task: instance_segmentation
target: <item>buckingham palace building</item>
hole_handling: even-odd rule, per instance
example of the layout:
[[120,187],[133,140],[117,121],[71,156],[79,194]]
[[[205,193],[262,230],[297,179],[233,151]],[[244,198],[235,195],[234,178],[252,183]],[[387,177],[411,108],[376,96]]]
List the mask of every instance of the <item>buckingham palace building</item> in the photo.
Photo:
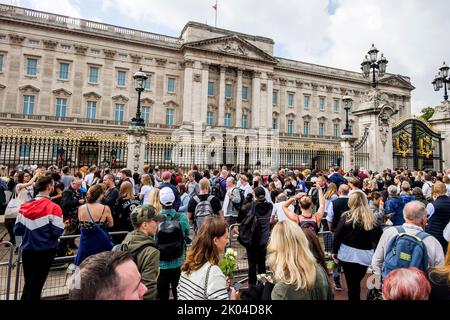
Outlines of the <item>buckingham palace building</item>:
[[[369,81],[360,73],[273,56],[274,39],[246,34],[188,21],[178,37],[169,36],[7,5],[0,5],[0,164],[11,166],[22,164],[82,166],[94,164],[120,167],[127,163],[127,132],[130,121],[135,115],[138,96],[133,79],[133,74],[141,68],[148,76],[140,99],[142,116],[148,136],[144,159],[149,165],[164,167],[197,165],[213,168],[223,165],[257,168],[266,164],[275,158],[279,166],[323,168],[340,163],[342,155],[340,141],[346,118],[341,97],[348,95],[357,103],[370,87]],[[379,89],[386,93],[398,111],[394,117],[398,119],[411,113],[410,96],[414,88],[407,76],[387,74],[379,80]],[[350,113],[349,120],[354,135],[357,139],[363,134],[358,126],[358,118]],[[184,140],[191,149],[179,148]]]

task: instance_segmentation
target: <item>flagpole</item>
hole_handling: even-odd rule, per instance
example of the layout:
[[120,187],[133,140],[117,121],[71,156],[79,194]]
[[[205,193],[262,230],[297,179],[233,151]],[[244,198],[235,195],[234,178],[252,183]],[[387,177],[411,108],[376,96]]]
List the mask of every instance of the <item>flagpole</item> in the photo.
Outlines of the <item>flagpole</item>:
[[215,27],[217,27],[217,8],[218,10],[217,4],[217,0],[216,0],[215,9]]

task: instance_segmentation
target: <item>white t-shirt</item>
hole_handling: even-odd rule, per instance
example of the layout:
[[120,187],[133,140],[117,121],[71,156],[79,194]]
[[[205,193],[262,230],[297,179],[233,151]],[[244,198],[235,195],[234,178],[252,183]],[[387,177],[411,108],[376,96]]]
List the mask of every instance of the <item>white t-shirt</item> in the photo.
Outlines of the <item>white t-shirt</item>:
[[92,173],[90,173],[86,175],[84,179],[84,183],[85,182],[87,186],[90,186],[93,180],[94,176],[94,174]]
[[[288,218],[285,214],[282,208],[285,202],[285,201],[277,203],[276,203],[273,205],[272,216],[276,216],[279,222],[283,221],[288,220]],[[292,204],[291,206],[290,204],[289,209],[292,212],[294,212],[295,208]]]
[[143,204],[147,204],[149,199],[150,192],[152,191],[153,187],[154,186],[147,185],[143,185],[141,189],[140,195],[144,195],[143,202]]

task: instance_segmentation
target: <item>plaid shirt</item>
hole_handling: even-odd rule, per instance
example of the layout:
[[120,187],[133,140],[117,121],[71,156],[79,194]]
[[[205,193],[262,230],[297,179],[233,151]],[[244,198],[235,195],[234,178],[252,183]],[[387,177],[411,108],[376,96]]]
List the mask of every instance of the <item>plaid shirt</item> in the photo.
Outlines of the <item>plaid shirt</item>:
[[[178,268],[184,263],[186,254],[186,246],[184,243],[183,248],[183,250],[182,255],[178,258],[173,260],[167,261],[160,261],[160,269],[173,269]],[[179,221],[180,219],[183,235],[184,236],[189,235],[190,227],[189,223],[185,215],[181,214],[180,213]],[[176,211],[172,209],[170,210],[161,210],[161,214],[165,215],[168,220],[172,220],[176,213]]]

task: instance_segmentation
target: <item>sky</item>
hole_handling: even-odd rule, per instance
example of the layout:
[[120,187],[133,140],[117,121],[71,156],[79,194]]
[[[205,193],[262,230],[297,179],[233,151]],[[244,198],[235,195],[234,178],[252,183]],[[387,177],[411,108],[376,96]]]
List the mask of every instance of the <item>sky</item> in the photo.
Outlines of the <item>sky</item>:
[[[449,11],[450,7],[448,0],[313,0],[218,0],[218,27],[245,33],[272,38],[275,42],[275,56],[355,71],[360,71],[360,64],[373,42],[388,60],[387,72],[409,76],[416,89],[412,93],[412,112],[418,115],[423,107],[439,105],[443,98],[443,91],[434,92],[431,82],[445,60],[450,65],[450,45],[447,37],[450,27]],[[214,25],[215,21],[214,0],[41,0],[0,0],[0,3],[5,3],[132,28],[178,37],[185,24],[190,20]]]

